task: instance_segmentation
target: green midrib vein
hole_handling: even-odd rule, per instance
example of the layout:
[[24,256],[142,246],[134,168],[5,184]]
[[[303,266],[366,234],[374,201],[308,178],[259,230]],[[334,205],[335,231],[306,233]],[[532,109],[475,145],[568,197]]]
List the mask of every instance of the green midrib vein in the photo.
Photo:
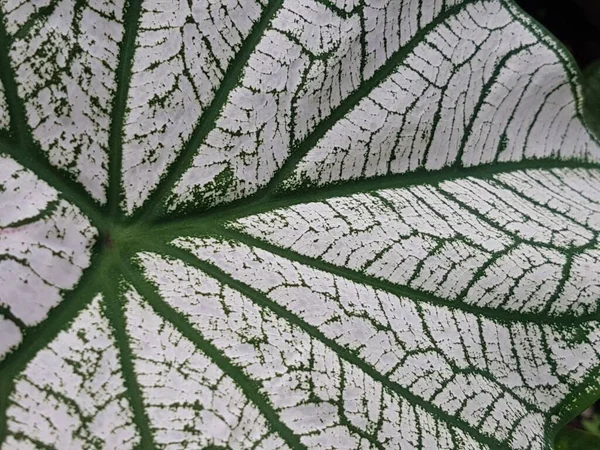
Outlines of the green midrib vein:
[[305,256],[288,249],[284,249],[241,232],[226,228],[221,228],[211,233],[203,233],[204,236],[211,235],[235,242],[242,242],[254,248],[260,249],[284,258],[330,274],[340,277],[396,295],[420,302],[449,308],[455,310],[473,314],[479,317],[485,317],[505,324],[518,323],[518,322],[569,326],[599,320],[598,313],[586,316],[574,316],[544,317],[534,313],[512,312],[485,307],[481,307],[464,303],[460,300],[447,300],[426,292],[411,288],[405,285],[399,285],[381,278],[372,277],[358,271],[326,262],[321,259]]
[[129,342],[125,314],[125,301],[122,290],[124,286],[123,282],[121,265],[117,263],[113,267],[113,272],[107,282],[103,292],[106,307],[104,308],[106,316],[112,328],[114,338],[118,348],[119,359],[123,376],[123,381],[126,388],[126,394],[133,415],[133,419],[140,436],[139,449],[150,450],[158,448],[155,443],[146,411],[143,403],[144,397],[136,378],[133,359],[133,353]]
[[137,35],[142,6],[142,0],[129,0],[125,14],[125,25],[124,36],[120,46],[119,62],[117,70],[117,87],[113,107],[109,141],[109,180],[107,200],[109,214],[113,217],[118,217],[120,213],[122,174],[123,140],[124,123],[127,107],[127,102]]

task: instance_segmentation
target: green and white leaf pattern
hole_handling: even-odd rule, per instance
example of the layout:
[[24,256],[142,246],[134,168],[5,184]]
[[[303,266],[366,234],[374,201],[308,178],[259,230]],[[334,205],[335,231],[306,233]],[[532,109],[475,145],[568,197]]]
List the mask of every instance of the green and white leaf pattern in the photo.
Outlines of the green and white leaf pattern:
[[21,331],[38,324],[47,318],[50,310],[61,303],[64,291],[75,287],[84,271],[90,264],[91,248],[97,232],[77,208],[59,197],[57,191],[9,157],[0,156],[0,198],[3,213],[0,219],[0,281],[2,285],[0,296],[0,308],[10,317],[3,317],[3,338],[0,347],[0,356],[4,356],[7,350],[21,341]]
[[583,120],[583,87],[568,53],[509,0],[18,0],[2,0],[0,12],[0,450],[58,449],[297,449],[551,449],[556,430],[600,394],[600,145]]
[[0,83],[0,130],[6,129],[9,125],[9,117],[3,85]]
[[133,423],[131,409],[124,395],[125,389],[119,361],[118,351],[107,320],[100,312],[102,297],[98,295],[87,309],[81,312],[74,322],[44,349],[39,352],[16,381],[9,408],[6,413],[10,426],[3,448],[25,449],[42,447],[63,448],[133,448],[139,441],[139,435]]
[[70,171],[93,197],[104,204],[106,198],[109,134],[111,118],[111,104],[116,88],[115,71],[118,55],[118,47],[123,34],[122,17],[123,1],[102,0],[91,3],[68,1],[18,1],[6,0],[1,8],[10,46],[3,51],[8,53],[19,95],[32,136],[46,154],[52,166]]
[[130,111],[125,124],[123,152],[123,176],[127,210],[131,212],[145,201],[150,193],[156,186],[167,168],[179,155],[203,114],[214,99],[233,60],[263,12],[266,1],[222,1],[217,0],[190,2],[185,1],[169,2],[158,0],[142,2],[136,52],[133,64],[131,83],[128,95],[128,107]]

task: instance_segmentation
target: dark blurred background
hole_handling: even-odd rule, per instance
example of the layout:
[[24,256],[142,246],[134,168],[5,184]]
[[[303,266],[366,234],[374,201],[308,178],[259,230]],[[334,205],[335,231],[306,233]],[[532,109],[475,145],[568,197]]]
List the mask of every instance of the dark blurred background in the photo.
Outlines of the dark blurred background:
[[600,0],[515,0],[519,5],[552,33],[571,51],[582,70],[589,66],[592,62],[600,60]]

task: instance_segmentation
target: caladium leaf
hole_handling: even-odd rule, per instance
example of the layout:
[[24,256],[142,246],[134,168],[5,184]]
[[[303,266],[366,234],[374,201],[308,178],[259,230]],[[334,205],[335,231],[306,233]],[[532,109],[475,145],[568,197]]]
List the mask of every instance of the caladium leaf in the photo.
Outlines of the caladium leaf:
[[8,127],[9,123],[9,116],[7,108],[6,99],[4,92],[4,88],[2,84],[0,84],[0,130],[4,130]]
[[600,144],[586,126],[582,85],[568,53],[508,0],[403,0],[85,1],[0,1],[0,281],[0,449],[144,448],[248,448],[551,449],[556,430],[600,394],[600,246]]

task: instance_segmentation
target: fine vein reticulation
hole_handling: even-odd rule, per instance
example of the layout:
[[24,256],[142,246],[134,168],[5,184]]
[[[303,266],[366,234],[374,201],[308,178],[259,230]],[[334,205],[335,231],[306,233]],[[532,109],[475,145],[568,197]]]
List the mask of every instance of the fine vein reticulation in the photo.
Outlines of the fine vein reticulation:
[[0,365],[0,449],[336,449],[497,449],[550,450],[556,430],[599,394],[600,358],[600,144],[586,127],[577,72],[567,52],[508,0],[101,0],[7,0],[0,3]]

